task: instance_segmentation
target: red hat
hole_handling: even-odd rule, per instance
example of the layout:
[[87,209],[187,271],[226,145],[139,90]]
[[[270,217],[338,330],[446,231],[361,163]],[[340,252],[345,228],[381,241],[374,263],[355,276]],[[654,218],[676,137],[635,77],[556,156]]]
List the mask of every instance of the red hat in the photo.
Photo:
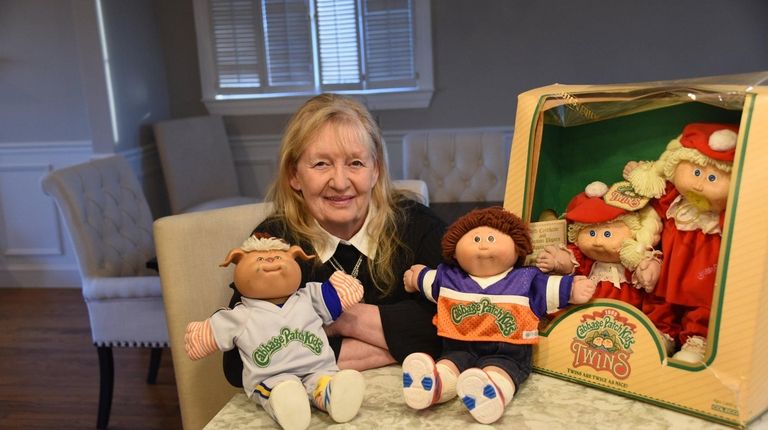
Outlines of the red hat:
[[738,126],[731,124],[703,123],[694,123],[686,125],[679,140],[682,146],[694,149],[706,156],[713,159],[728,162],[733,162],[735,153],[735,148],[738,130]]
[[568,221],[589,224],[596,224],[610,221],[619,216],[628,213],[625,209],[608,204],[603,197],[608,190],[607,184],[598,181],[590,183],[586,188],[584,192],[578,194],[571,200],[566,209],[565,217]]

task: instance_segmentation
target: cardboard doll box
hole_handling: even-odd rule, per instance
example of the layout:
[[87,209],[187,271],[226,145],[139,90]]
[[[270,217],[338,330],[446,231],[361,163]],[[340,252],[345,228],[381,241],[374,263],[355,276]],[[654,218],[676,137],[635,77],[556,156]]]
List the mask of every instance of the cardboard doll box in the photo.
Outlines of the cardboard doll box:
[[[532,223],[545,212],[562,214],[569,200],[595,179],[608,184],[622,180],[622,169],[629,160],[657,160],[669,141],[679,135],[686,124],[697,122],[725,122],[739,124],[710,318],[705,363],[692,364],[668,357],[652,322],[638,309],[620,301],[596,299],[542,322],[539,345],[535,348],[534,367],[538,372],[601,389],[724,424],[742,427],[768,408],[768,286],[768,85],[768,73],[637,84],[611,85],[552,85],[532,90],[519,95],[504,206]],[[585,340],[599,330],[611,336],[616,343],[611,350],[591,346]]]

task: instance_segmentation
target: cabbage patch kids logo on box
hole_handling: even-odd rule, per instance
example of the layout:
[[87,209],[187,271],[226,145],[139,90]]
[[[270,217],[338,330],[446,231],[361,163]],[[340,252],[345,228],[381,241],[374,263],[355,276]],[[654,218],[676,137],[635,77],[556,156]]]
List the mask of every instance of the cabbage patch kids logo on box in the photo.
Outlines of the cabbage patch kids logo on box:
[[626,379],[631,373],[631,366],[629,360],[633,352],[632,347],[635,342],[636,325],[629,322],[629,320],[614,309],[605,309],[587,314],[583,314],[576,330],[576,335],[571,344],[571,350],[573,354],[573,367],[578,368],[584,366],[590,367],[601,372],[607,372],[619,379]]

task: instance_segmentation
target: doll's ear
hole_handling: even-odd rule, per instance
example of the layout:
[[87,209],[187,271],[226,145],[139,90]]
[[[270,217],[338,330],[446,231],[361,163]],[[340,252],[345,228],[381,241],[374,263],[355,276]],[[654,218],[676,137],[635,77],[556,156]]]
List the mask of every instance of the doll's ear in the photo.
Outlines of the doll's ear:
[[287,252],[295,259],[301,258],[303,260],[309,260],[316,257],[314,256],[316,255],[308,255],[304,252],[302,248],[296,245],[294,245],[289,248]]
[[218,265],[221,267],[227,267],[230,263],[238,264],[241,258],[247,253],[240,248],[233,248],[228,254],[223,262]]

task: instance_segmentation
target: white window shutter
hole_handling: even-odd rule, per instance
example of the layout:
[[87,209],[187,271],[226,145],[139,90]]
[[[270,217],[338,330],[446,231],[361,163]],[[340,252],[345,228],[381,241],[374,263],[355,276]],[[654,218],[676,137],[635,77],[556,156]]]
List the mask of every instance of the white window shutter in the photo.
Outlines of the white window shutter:
[[357,84],[361,81],[360,60],[360,49],[358,39],[358,26],[356,0],[316,0],[317,27],[320,65],[321,85]]
[[364,9],[363,18],[365,37],[366,76],[368,83],[375,87],[377,83],[396,81],[415,81],[413,42],[413,20],[411,0],[364,0]]
[[211,0],[210,14],[217,79],[219,88],[259,87],[261,84],[259,51],[258,46],[260,37],[254,24],[258,22],[258,12],[251,0]]
[[262,0],[264,33],[267,56],[269,79],[269,85],[273,87],[285,87],[312,88],[314,79],[313,58],[313,52],[311,36],[311,26],[307,0]]

